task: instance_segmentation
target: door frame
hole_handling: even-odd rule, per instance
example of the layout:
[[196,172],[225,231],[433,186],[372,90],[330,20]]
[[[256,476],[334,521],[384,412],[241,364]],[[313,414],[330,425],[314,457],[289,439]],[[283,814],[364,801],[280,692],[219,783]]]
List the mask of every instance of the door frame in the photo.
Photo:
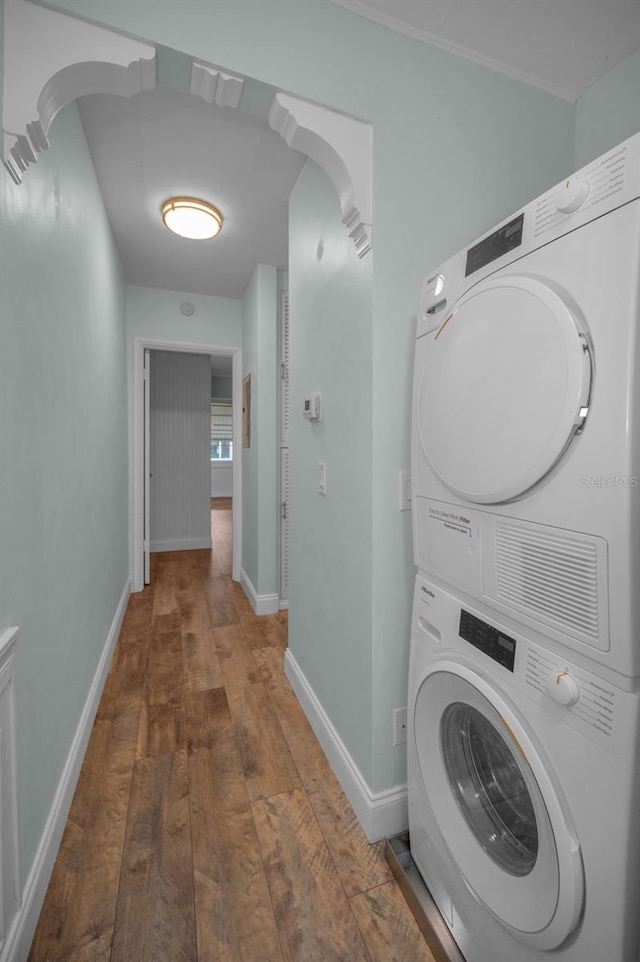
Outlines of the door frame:
[[133,343],[133,399],[132,504],[131,570],[132,589],[135,593],[144,587],[143,545],[144,499],[143,469],[144,457],[144,397],[143,393],[144,353],[145,349],[187,353],[230,356],[232,360],[233,439],[234,451],[232,492],[233,496],[232,531],[232,579],[240,581],[242,531],[242,348],[198,343],[135,337]]

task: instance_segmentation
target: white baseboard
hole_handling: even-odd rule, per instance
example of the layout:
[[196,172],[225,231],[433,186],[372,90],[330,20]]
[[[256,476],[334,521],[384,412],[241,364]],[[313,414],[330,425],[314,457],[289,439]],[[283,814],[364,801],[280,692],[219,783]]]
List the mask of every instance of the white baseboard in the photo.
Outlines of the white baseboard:
[[290,650],[286,650],[285,658],[285,672],[344,792],[352,806],[370,842],[396,835],[408,829],[407,786],[403,785],[378,793],[372,792],[301,670]]
[[0,962],[26,962],[55,862],[88,743],[113,654],[131,592],[131,584],[128,578],[124,588],[84,706],[61,776],[37,851],[22,896],[22,904],[10,927],[0,953]]
[[223,491],[215,490],[217,491],[212,491],[210,497],[214,499],[217,498],[232,498],[233,492],[231,489],[227,491]]
[[288,599],[280,599],[279,602],[279,608],[280,610],[284,610],[289,608],[289,603]]
[[254,587],[243,568],[240,568],[239,574],[240,576],[239,580],[249,600],[254,611],[258,615],[273,614],[278,612],[280,605],[279,596],[276,594],[258,595]]
[[211,536],[207,538],[177,539],[150,542],[150,550],[152,553],[157,552],[183,551],[191,550],[208,549],[212,548],[212,543]]

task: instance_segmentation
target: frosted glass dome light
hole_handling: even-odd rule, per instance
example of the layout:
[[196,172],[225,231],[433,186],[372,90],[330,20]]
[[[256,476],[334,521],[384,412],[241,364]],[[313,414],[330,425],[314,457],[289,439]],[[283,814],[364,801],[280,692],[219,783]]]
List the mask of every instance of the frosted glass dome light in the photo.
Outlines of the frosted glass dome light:
[[205,201],[196,198],[184,197],[174,197],[165,201],[162,207],[162,216],[165,226],[174,233],[184,238],[205,240],[214,237],[220,232],[223,221],[222,215],[217,208]]

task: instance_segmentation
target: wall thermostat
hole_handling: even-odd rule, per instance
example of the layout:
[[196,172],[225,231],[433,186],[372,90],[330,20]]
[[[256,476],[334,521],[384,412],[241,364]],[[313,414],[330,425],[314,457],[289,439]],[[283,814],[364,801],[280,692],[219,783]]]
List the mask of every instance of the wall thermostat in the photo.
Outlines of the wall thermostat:
[[321,398],[320,394],[312,394],[304,398],[303,407],[303,414],[306,419],[313,420],[318,420],[321,416]]

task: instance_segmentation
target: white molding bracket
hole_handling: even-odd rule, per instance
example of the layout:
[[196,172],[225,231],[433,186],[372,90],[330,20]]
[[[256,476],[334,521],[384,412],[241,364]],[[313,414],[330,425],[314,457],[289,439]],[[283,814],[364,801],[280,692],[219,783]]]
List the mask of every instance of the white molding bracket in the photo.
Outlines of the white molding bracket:
[[372,126],[339,113],[278,92],[275,97],[269,115],[269,126],[283,137],[288,146],[305,154],[319,164],[332,181],[338,193],[342,214],[342,221],[355,245],[358,257],[363,258],[372,248]]
[[4,21],[4,65],[3,154],[4,164],[15,183],[20,184],[24,173],[30,165],[36,163],[41,152],[49,147],[48,132],[54,117],[66,105],[80,96],[95,93],[109,93],[125,96],[154,88],[156,84],[156,55],[155,48],[55,11],[21,0],[5,0]]
[[202,98],[208,103],[215,103],[220,106],[238,107],[244,84],[244,79],[227,74],[194,61],[192,67],[190,86],[191,94]]

